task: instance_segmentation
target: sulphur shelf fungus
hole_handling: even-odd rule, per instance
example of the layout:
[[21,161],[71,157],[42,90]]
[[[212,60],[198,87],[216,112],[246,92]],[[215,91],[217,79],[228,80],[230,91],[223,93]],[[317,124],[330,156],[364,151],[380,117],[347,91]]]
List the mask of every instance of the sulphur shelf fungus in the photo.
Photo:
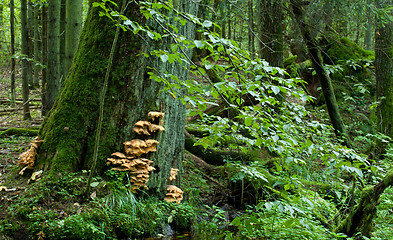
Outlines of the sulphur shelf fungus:
[[149,131],[152,132],[161,132],[165,130],[163,126],[154,124],[151,124],[149,127]]
[[123,143],[125,147],[125,151],[127,155],[132,155],[138,157],[142,155],[143,154],[150,152],[156,152],[156,146],[157,146],[159,142],[153,139],[144,140],[134,139],[130,141],[128,141]]
[[157,150],[156,146],[160,143],[156,140],[152,139],[149,139],[145,141],[147,147],[144,149],[148,152],[156,152]]
[[179,170],[180,169],[177,169],[171,168],[170,174],[169,181],[172,181],[176,179],[177,174]]
[[173,202],[180,203],[180,202],[183,198],[183,191],[179,188],[173,185],[168,185],[167,188],[167,193],[165,198],[163,199],[168,202]]
[[139,158],[141,159],[136,159],[132,161],[135,162],[135,166],[134,164],[135,169],[134,171],[130,171],[131,174],[130,181],[132,184],[132,191],[134,191],[142,187],[143,187],[148,190],[148,188],[146,184],[148,182],[149,178],[149,173],[156,168],[153,167],[149,165],[153,163],[154,162],[144,158]]
[[133,164],[131,160],[135,157],[133,156],[126,156],[125,154],[118,152],[116,152],[111,155],[111,158],[107,158],[107,165],[111,164],[115,166],[112,170],[125,171],[129,171],[133,170],[133,166],[136,164]]
[[107,158],[107,165],[111,164],[115,166],[111,170],[124,171],[128,171],[130,174],[130,181],[132,184],[132,192],[142,187],[147,188],[146,184],[148,181],[150,172],[156,168],[149,166],[154,162],[144,158],[135,158],[127,156],[121,153],[114,153],[111,158]]
[[135,123],[133,130],[138,134],[140,135],[144,134],[145,135],[150,135],[149,131],[151,124],[150,122],[146,121],[137,121],[139,122]]
[[39,137],[36,137],[30,144],[30,149],[25,152],[24,152],[19,156],[20,160],[18,161],[18,165],[23,166],[24,166],[22,170],[18,173],[21,175],[23,175],[25,170],[28,169],[33,169],[33,168],[37,154],[37,150],[42,143],[43,143],[43,140],[39,140]]
[[128,141],[123,143],[125,147],[125,150],[126,154],[127,154],[135,156],[140,156],[145,153],[147,153],[147,151],[145,149],[147,146],[144,140],[134,139],[130,141]]
[[165,113],[160,112],[156,112],[152,111],[154,112],[149,112],[148,114],[148,118],[152,120],[153,123],[156,119],[160,120],[158,121],[161,126],[163,123],[163,118],[165,114]]

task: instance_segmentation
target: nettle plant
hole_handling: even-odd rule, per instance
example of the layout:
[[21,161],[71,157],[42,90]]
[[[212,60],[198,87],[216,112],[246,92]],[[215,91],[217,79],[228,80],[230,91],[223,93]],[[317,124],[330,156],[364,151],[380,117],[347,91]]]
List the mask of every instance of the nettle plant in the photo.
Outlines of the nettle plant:
[[[313,178],[309,172],[324,169],[331,182],[333,176],[338,176],[343,171],[356,175],[355,179],[362,179],[365,168],[369,167],[366,157],[340,145],[340,140],[335,140],[332,127],[315,120],[305,108],[305,103],[313,100],[301,90],[302,79],[292,77],[283,69],[271,66],[264,60],[251,58],[249,52],[241,48],[235,41],[222,38],[211,29],[221,27],[210,20],[203,20],[191,14],[178,10],[172,1],[139,1],[140,11],[147,20],[144,25],[131,20],[108,7],[116,3],[106,0],[101,3],[94,3],[93,6],[103,8],[102,14],[111,18],[119,24],[123,30],[129,31],[153,42],[165,42],[170,47],[162,47],[142,54],[143,56],[160,61],[164,64],[180,64],[185,68],[190,68],[191,73],[195,75],[194,79],[179,79],[176,75],[151,67],[150,78],[165,85],[162,91],[169,92],[173,97],[181,100],[187,107],[189,116],[199,115],[198,127],[211,133],[200,139],[197,143],[207,148],[225,141],[227,148],[247,154],[251,151],[267,149],[276,155],[275,162],[276,171],[289,179],[307,176],[311,180],[322,180]],[[248,163],[241,161],[233,163],[239,168],[239,178],[249,177],[267,180],[254,170],[259,163]],[[188,23],[195,24],[202,37],[202,40],[187,39],[178,29]],[[210,106],[221,106],[226,114],[214,116],[203,113]],[[190,49],[197,49],[206,54],[196,64],[188,53]],[[212,82],[206,71],[215,71],[220,81]],[[294,181],[288,181],[284,190],[295,189]],[[147,25],[152,22],[156,27],[154,31]],[[179,95],[179,89],[187,93],[183,96]]]

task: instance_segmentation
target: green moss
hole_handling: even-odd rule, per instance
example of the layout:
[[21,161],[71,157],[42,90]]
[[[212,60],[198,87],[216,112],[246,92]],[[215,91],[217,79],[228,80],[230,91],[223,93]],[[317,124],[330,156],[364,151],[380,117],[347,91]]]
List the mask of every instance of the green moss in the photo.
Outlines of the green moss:
[[11,136],[9,135],[20,136],[37,136],[39,132],[39,130],[38,129],[30,128],[10,128],[8,129],[0,132],[0,137]]
[[[343,37],[338,40],[334,40],[328,43],[327,48],[327,52],[328,58],[330,58],[336,63],[340,60],[349,60],[351,59],[356,60],[361,59],[374,60],[375,56],[374,52],[366,50],[360,47],[355,43],[349,40],[348,38]],[[328,62],[330,61],[325,61]]]
[[284,58],[283,65],[284,63],[284,67],[286,67],[294,63],[295,63],[295,62],[297,59],[297,55],[294,55],[289,57],[285,59]]

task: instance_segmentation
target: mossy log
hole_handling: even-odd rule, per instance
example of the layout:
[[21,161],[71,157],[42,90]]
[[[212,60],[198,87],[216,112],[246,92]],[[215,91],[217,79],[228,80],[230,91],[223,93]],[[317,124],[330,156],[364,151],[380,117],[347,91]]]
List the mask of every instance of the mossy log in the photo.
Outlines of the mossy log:
[[336,232],[343,233],[350,237],[354,235],[355,233],[360,232],[366,237],[370,237],[372,230],[372,222],[376,214],[378,202],[379,198],[386,188],[393,186],[393,169],[386,174],[386,175],[382,181],[377,184],[377,185],[365,188],[362,191],[360,199],[358,203],[347,217],[341,222],[336,231]]
[[8,128],[7,130],[0,132],[0,137],[11,136],[11,135],[18,136],[37,136],[39,133],[39,129],[29,128]]

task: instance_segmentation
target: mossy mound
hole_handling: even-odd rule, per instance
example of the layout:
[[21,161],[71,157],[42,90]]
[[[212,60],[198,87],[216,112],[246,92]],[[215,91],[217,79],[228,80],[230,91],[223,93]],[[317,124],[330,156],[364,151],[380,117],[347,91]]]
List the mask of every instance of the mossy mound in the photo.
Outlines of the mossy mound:
[[361,59],[374,60],[375,58],[375,54],[373,51],[369,51],[362,48],[357,44],[347,38],[343,37],[339,39],[329,40],[325,39],[322,41],[326,43],[324,47],[325,49],[324,62],[328,64],[337,64],[341,60],[357,60]]

